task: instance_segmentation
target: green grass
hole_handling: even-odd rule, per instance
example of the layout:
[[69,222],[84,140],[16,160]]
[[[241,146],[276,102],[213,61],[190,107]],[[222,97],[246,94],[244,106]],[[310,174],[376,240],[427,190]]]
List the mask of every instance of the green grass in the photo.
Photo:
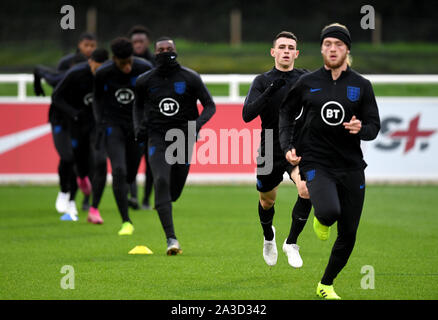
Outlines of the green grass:
[[[86,213],[80,211],[80,222],[62,222],[54,209],[57,188],[41,186],[0,186],[0,255],[0,299],[244,299],[316,299],[314,292],[325,268],[336,233],[325,243],[318,240],[313,233],[311,223],[307,224],[299,239],[304,266],[297,270],[288,266],[286,257],[281,251],[281,245],[289,230],[291,206],[296,197],[295,187],[285,184],[280,187],[276,204],[275,225],[277,229],[277,242],[280,251],[277,265],[272,268],[265,265],[262,256],[262,235],[256,210],[258,195],[254,186],[186,186],[182,196],[174,205],[174,219],[176,231],[184,252],[181,256],[169,257],[165,255],[166,242],[156,211],[130,211],[136,230],[132,237],[119,237],[117,233],[121,224],[110,187],[106,189],[101,207],[105,223],[100,226],[86,224]],[[335,282],[337,293],[347,299],[437,299],[438,271],[438,237],[436,232],[438,199],[438,186],[369,186],[355,248],[347,265]],[[75,290],[62,290],[59,283],[64,275],[60,271],[63,265],[72,265],[75,271]],[[361,267],[369,264],[375,269],[375,289],[361,289]],[[154,255],[128,255],[128,251],[137,245],[146,245],[153,250]]]

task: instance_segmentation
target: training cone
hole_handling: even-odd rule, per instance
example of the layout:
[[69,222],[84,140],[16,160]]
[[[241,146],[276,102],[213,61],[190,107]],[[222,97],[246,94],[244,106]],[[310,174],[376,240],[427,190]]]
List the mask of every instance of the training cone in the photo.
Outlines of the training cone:
[[129,250],[129,254],[153,254],[153,253],[148,247],[144,246],[135,246],[130,252]]

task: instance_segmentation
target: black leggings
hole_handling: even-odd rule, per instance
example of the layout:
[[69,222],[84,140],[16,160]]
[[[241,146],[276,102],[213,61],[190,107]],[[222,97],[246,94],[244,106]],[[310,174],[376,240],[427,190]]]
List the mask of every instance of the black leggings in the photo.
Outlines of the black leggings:
[[125,128],[121,126],[110,126],[106,128],[106,149],[111,162],[113,182],[113,191],[119,211],[124,222],[130,221],[128,213],[128,185],[135,181],[141,158],[144,151],[144,143],[137,143],[134,138],[134,134],[132,128]]
[[[148,145],[146,145],[145,152],[145,166],[146,164],[145,173],[145,188],[144,193],[143,204],[149,204],[151,192],[152,192],[153,182],[153,176],[150,164],[149,162]],[[147,142],[148,144],[148,140],[147,138]]]
[[74,200],[77,190],[76,176],[74,170],[74,160],[71,139],[66,125],[59,123],[51,123],[52,135],[55,147],[60,159],[58,167],[58,171],[60,187],[61,192],[65,193],[70,192],[70,200]]
[[[71,135],[71,140],[74,159],[77,176],[83,178],[87,176],[90,178],[92,186],[92,194],[93,198],[92,205],[94,208],[98,208],[106,183],[107,167],[107,156],[105,148],[101,146],[102,144],[96,140],[102,137],[98,137],[98,129],[94,126],[77,126],[72,125],[70,129]],[[97,150],[96,146],[98,142],[100,147]]]
[[[93,196],[92,203],[92,207],[98,208],[99,204],[105,188],[107,175],[107,153],[105,148],[100,141],[96,141],[102,138],[95,126],[91,132],[90,141],[90,145],[92,161],[91,172],[92,196]],[[101,147],[97,148],[95,147],[99,144]]]
[[190,167],[190,163],[188,159],[191,159],[191,153],[187,152],[188,148],[187,141],[185,143],[185,147],[184,163],[176,163],[170,164],[166,158],[166,149],[172,143],[165,141],[164,134],[155,133],[149,135],[148,148],[149,163],[152,171],[155,194],[155,208],[157,209],[161,223],[167,238],[176,238],[174,230],[172,212],[172,203],[180,197],[188,175]]
[[365,178],[363,170],[349,171],[338,171],[318,168],[314,169],[306,169],[302,170],[305,174],[307,187],[309,191],[311,201],[314,208],[315,217],[324,225],[330,226],[337,222],[337,228],[338,234],[331,253],[330,259],[321,282],[322,284],[331,285],[338,274],[346,264],[354,247],[358,227],[364,202],[365,192]]

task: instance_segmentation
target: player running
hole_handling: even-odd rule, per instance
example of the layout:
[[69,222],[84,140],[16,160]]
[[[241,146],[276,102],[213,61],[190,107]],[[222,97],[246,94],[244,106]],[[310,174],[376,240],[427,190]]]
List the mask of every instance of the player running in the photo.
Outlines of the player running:
[[[95,149],[97,134],[92,108],[93,86],[93,80],[96,69],[102,65],[108,58],[108,52],[104,49],[95,49],[87,62],[80,63],[71,68],[53,92],[52,99],[54,105],[68,118],[68,126],[75,165],[77,179],[77,183],[85,195],[89,196],[92,190],[93,198],[93,203],[89,210],[87,221],[96,224],[102,224],[103,220],[100,215],[98,207],[105,186],[107,170],[105,151]],[[87,177],[92,174],[91,184]]]
[[[257,190],[259,191],[258,212],[264,236],[263,257],[266,263],[271,266],[276,265],[278,256],[275,235],[275,229],[272,224],[275,211],[274,207],[278,186],[283,179],[285,171],[297,185],[299,195],[292,211],[292,223],[289,235],[283,243],[283,250],[288,258],[288,262],[292,267],[299,268],[304,264],[299,253],[299,247],[296,243],[298,237],[305,225],[311,209],[311,205],[304,182],[302,182],[298,173],[298,167],[290,164],[285,160],[278,138],[278,121],[280,105],[288,89],[307,71],[294,68],[294,63],[299,54],[297,47],[297,38],[292,32],[282,31],[274,37],[271,55],[274,59],[275,66],[269,71],[257,76],[254,80],[244,103],[242,115],[245,122],[251,121],[260,115],[262,128],[257,171]],[[271,172],[264,172],[267,163],[262,163],[260,157],[265,157],[272,149],[271,161],[273,166]],[[273,132],[272,147],[265,146],[265,138],[267,130]]]
[[111,162],[113,182],[113,191],[118,208],[122,218],[122,227],[118,233],[120,235],[132,235],[134,227],[128,213],[128,185],[135,182],[139,165],[144,149],[144,144],[135,142],[133,122],[133,102],[135,97],[134,88],[137,77],[141,74],[152,68],[151,64],[143,59],[133,57],[133,46],[128,38],[116,38],[111,43],[111,48],[113,55],[113,60],[106,63],[96,71],[94,86],[94,100],[93,107],[96,121],[100,129],[105,132],[105,140],[106,150]]
[[128,33],[128,36],[133,44],[134,56],[140,57],[145,59],[151,63],[155,66],[155,59],[149,48],[151,41],[151,33],[149,29],[141,25],[137,25],[132,27]]
[[[128,34],[131,41],[133,45],[133,55],[147,60],[155,66],[155,60],[153,55],[149,49],[151,37],[151,33],[149,29],[141,25],[136,25],[131,28]],[[150,168],[147,142],[147,136],[145,139],[146,146],[145,144],[145,176],[144,195],[142,203],[142,209],[148,210],[151,209],[150,202],[150,198],[152,190],[153,184],[153,179],[152,172]],[[129,200],[129,204],[132,208],[137,209],[139,208],[137,197],[137,187],[136,183],[130,184],[130,191],[131,197]]]
[[[67,128],[67,120],[63,114],[54,107],[52,102],[49,109],[49,121],[51,125],[55,148],[60,158],[58,168],[58,172],[60,184],[60,190],[58,193],[55,206],[59,213],[66,213],[60,218],[64,220],[77,220],[77,210],[75,201],[74,201],[77,189],[76,177],[73,168],[73,154],[70,139]],[[91,54],[97,46],[97,41],[95,35],[88,33],[83,33],[79,38],[76,52],[61,58],[56,70],[39,65],[35,67],[34,74],[34,91],[37,96],[46,96],[41,84],[41,78],[54,88],[62,79],[68,69],[75,64],[86,60]],[[82,210],[88,210],[88,197],[86,195],[83,201]]]
[[[329,239],[330,227],[337,221],[338,232],[325,273],[317,286],[317,295],[325,299],[340,299],[333,289],[333,281],[346,264],[354,246],[365,195],[365,181],[364,170],[366,166],[360,146],[360,140],[374,140],[380,129],[379,113],[371,83],[349,67],[349,56],[351,45],[350,33],[345,26],[336,23],[326,26],[321,33],[321,51],[324,62],[324,66],[318,70],[301,77],[290,91],[280,109],[279,129],[281,146],[289,162],[295,165],[299,163],[301,174],[305,179],[315,213],[313,229],[320,240]],[[293,134],[296,127],[292,119],[302,111],[304,124],[297,140]]]
[[[182,192],[190,168],[191,152],[196,137],[189,137],[189,121],[195,122],[196,135],[203,125],[214,115],[216,108],[211,96],[198,74],[194,71],[180,65],[176,59],[177,55],[174,41],[170,38],[162,37],[155,42],[155,50],[157,67],[138,78],[136,85],[136,101],[134,109],[135,113],[134,117],[136,130],[136,135],[143,140],[147,132],[149,147],[149,160],[154,178],[155,206],[167,239],[167,255],[175,255],[182,252],[180,245],[175,234],[172,213],[172,203],[178,199]],[[165,140],[166,132],[172,129],[179,129],[184,132],[185,142],[184,162],[171,164],[166,157],[166,149],[173,142]],[[203,112],[199,115],[197,105],[198,98],[203,106]]]

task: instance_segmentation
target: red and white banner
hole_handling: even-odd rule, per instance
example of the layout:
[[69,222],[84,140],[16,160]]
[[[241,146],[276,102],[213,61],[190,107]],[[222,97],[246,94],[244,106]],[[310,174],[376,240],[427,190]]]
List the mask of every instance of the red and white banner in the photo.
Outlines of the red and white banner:
[[[369,181],[438,181],[438,98],[393,98],[378,98],[382,129],[377,139],[363,144],[365,159],[369,165],[365,172]],[[57,169],[59,158],[55,150],[48,121],[48,102],[36,102],[28,103],[18,102],[0,102],[0,182],[35,181],[33,182],[57,181]],[[205,126],[201,132],[201,140],[197,142],[188,182],[231,182],[242,181],[251,182],[255,181],[255,158],[260,138],[260,122],[259,118],[249,123],[244,123],[241,116],[242,104],[217,103],[217,113]],[[144,161],[139,170],[142,179],[144,171]]]
[[[53,181],[57,179],[56,175],[59,157],[55,150],[48,118],[48,103],[0,102],[0,182],[29,181]],[[260,138],[260,120],[256,119],[249,124],[245,124],[242,119],[242,104],[218,104],[216,114],[203,128],[201,132],[201,140],[196,144],[189,179],[193,181],[205,182],[214,181],[220,182],[235,181],[247,181],[255,178],[255,158]],[[217,141],[215,150],[199,147],[210,141],[208,132],[214,132],[218,139],[222,138],[223,142]],[[227,160],[220,156],[219,148],[224,146],[227,151]],[[140,178],[145,171],[143,160],[138,171]],[[242,132],[244,133],[237,142],[232,140]],[[250,150],[252,157],[242,156]],[[212,152],[216,153],[216,162],[213,156]],[[205,155],[200,159],[196,156]]]

